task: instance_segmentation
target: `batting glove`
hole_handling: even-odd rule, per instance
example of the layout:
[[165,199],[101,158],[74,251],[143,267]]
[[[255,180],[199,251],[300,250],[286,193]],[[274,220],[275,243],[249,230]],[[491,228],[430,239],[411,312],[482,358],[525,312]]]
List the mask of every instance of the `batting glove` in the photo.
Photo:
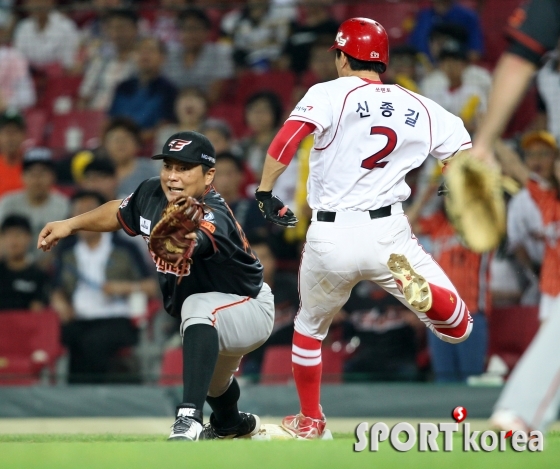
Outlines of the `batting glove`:
[[272,191],[259,191],[258,187],[255,196],[258,202],[258,205],[265,219],[281,226],[288,227],[295,227],[298,220],[292,211],[284,204],[280,198],[272,195]]

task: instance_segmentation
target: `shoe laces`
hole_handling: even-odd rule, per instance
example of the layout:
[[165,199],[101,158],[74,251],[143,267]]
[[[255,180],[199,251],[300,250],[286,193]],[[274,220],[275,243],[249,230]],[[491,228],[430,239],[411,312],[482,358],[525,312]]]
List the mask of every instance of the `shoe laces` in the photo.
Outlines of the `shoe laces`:
[[192,425],[193,421],[191,418],[183,416],[179,416],[176,420],[172,427],[174,433],[185,433],[189,430]]

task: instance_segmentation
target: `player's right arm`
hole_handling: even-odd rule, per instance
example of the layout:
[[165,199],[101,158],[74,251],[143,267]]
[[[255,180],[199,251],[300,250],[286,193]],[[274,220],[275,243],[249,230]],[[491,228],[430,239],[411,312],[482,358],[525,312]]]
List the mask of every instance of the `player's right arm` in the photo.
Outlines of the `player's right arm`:
[[69,219],[47,223],[40,233],[38,239],[37,248],[45,251],[49,251],[58,244],[59,240],[74,234],[79,231],[110,232],[119,230],[121,226],[117,218],[118,209],[123,200],[113,200],[93,210]]

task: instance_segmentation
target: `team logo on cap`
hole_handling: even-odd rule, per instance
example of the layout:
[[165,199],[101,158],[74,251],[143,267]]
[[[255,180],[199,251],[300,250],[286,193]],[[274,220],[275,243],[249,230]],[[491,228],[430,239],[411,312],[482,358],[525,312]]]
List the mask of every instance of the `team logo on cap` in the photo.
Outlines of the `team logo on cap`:
[[370,58],[376,59],[380,56],[378,52],[374,51],[373,50],[370,54]]
[[180,151],[186,146],[192,143],[192,141],[188,141],[180,139],[174,139],[168,144],[169,148],[169,151]]
[[340,30],[340,32],[338,32],[335,40],[339,46],[345,46],[346,43],[348,39],[347,38],[343,38],[342,35],[343,34]]

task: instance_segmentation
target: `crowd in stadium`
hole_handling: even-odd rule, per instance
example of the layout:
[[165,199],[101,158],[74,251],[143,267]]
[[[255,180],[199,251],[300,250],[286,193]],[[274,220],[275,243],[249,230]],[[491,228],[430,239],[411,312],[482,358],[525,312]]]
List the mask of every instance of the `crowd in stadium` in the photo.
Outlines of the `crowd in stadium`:
[[[244,358],[242,373],[252,377],[259,375],[269,345],[290,345],[298,305],[297,270],[310,214],[306,201],[307,161],[313,138],[304,139],[293,162],[274,190],[294,211],[301,222],[291,231],[265,222],[253,197],[270,141],[309,86],[337,78],[333,52],[328,51],[341,21],[351,16],[370,16],[386,26],[392,41],[389,67],[382,79],[428,97],[462,119],[473,137],[487,104],[494,55],[484,40],[507,26],[503,13],[503,24],[484,25],[478,14],[501,8],[501,2],[437,0],[390,3],[399,13],[388,18],[387,2],[335,3],[331,0],[248,0],[244,2],[95,0],[57,4],[56,0],[0,0],[0,311],[56,311],[61,325],[61,340],[68,366],[67,382],[108,382],[107,374],[123,367],[136,347],[155,357],[147,373],[157,373],[163,352],[179,345],[178,325],[161,310],[155,270],[143,239],[118,234],[80,233],[46,254],[36,249],[37,235],[46,222],[89,211],[108,200],[126,198],[145,179],[159,175],[159,164],[149,159],[175,131],[193,130],[205,134],[217,152],[215,187],[232,209],[264,267],[266,281],[275,293],[276,315],[274,331],[266,345]],[[508,204],[508,236],[496,252],[477,254],[463,246],[447,219],[438,190],[442,169],[432,157],[406,179],[413,190],[405,211],[421,243],[445,269],[473,314],[475,325],[471,337],[459,347],[454,363],[446,362],[445,344],[435,339],[413,313],[373,283],[361,282],[335,321],[324,345],[342,356],[344,379],[462,381],[485,372],[489,359],[489,320],[493,310],[539,305],[539,275],[546,235],[541,217],[525,185],[529,179],[555,191],[560,183],[557,142],[560,137],[560,62],[555,51],[539,71],[533,87],[496,152],[504,174],[504,189]]]

